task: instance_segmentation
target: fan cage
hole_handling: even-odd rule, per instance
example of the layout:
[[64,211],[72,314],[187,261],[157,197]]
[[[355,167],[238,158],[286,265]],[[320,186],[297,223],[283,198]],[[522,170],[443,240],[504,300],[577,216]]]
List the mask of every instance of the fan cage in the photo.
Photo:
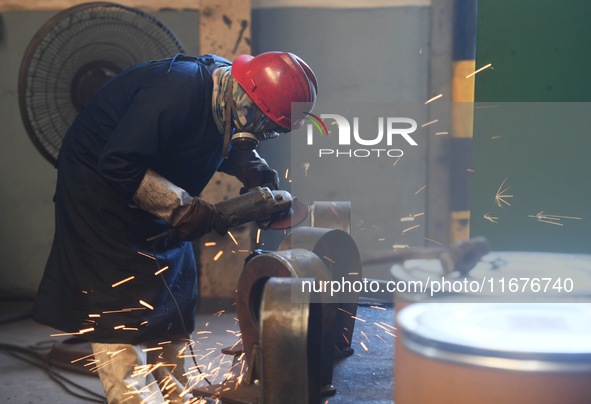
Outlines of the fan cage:
[[21,115],[26,131],[38,150],[49,162],[55,165],[64,135],[75,118],[82,104],[96,89],[117,72],[138,63],[168,57],[185,52],[181,43],[167,27],[153,16],[136,9],[112,3],[87,3],[64,10],[45,23],[35,35],[25,51],[19,74],[19,100]]

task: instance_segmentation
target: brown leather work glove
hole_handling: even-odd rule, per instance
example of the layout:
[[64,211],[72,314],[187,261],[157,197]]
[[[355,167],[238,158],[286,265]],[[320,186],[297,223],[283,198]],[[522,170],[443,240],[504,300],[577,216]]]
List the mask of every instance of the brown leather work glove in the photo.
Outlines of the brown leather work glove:
[[216,210],[215,206],[198,197],[192,197],[190,203],[182,208],[182,212],[180,212],[178,218],[175,218],[171,224],[172,228],[181,240],[187,241],[191,241],[201,237],[212,230],[216,230],[221,236],[227,233],[227,225],[221,219]]

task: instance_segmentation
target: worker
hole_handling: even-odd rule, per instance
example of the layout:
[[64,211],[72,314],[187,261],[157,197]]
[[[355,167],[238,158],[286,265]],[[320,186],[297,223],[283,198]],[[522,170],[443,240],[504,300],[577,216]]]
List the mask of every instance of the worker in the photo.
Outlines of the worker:
[[[227,229],[213,205],[198,196],[217,170],[238,177],[246,189],[262,185],[276,189],[279,185],[278,175],[255,150],[258,143],[299,126],[316,101],[317,83],[314,73],[301,58],[289,52],[266,52],[257,56],[241,55],[232,62],[214,55],[191,57],[183,55],[147,62],[128,68],[106,82],[80,112],[64,137],[57,163],[57,182],[55,196],[55,233],[52,247],[35,301],[34,318],[38,322],[91,341],[98,372],[109,403],[184,402],[189,388],[183,365],[188,341],[194,326],[198,293],[196,264],[191,242],[213,230],[223,235]],[[300,113],[291,114],[294,102],[304,103]],[[158,369],[142,365],[164,363]]]

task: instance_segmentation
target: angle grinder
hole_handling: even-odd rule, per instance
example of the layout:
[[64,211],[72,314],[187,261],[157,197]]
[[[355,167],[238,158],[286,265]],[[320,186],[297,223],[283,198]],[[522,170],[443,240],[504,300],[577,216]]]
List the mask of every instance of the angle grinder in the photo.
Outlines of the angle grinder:
[[308,207],[291,195],[288,191],[282,190],[272,190],[267,187],[255,187],[240,195],[215,204],[216,209],[221,219],[226,223],[228,228],[234,227],[251,222],[256,222],[258,226],[264,229],[270,229],[281,230],[293,227],[303,222],[306,218],[308,214]]

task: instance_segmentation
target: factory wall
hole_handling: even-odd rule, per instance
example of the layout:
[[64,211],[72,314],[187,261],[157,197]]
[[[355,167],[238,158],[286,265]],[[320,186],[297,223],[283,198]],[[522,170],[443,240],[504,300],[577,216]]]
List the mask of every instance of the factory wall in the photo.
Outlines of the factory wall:
[[[326,100],[347,100],[381,102],[424,102],[428,97],[430,10],[430,0],[337,1],[256,1],[252,3],[252,44],[254,53],[277,49],[289,50],[303,57],[316,71],[320,85],[320,96]],[[0,58],[2,65],[0,76],[0,210],[0,295],[33,295],[40,279],[53,237],[53,210],[52,199],[56,177],[55,169],[42,157],[28,137],[20,120],[17,91],[18,70],[25,48],[39,27],[56,13],[44,11],[3,12],[0,16]],[[198,54],[198,11],[162,11],[154,14],[178,36],[189,53]],[[412,195],[426,182],[425,151],[405,169],[404,174],[391,173],[401,195]],[[384,211],[372,213],[394,223],[410,212],[425,212],[425,193],[414,197],[382,204]],[[282,174],[289,159],[289,137],[283,137],[263,146],[261,151]],[[425,231],[423,226],[407,238],[408,245],[420,246],[424,244]],[[281,232],[268,233],[268,247],[273,247],[285,235]],[[353,223],[358,222],[370,213],[353,206]],[[388,277],[384,272],[377,272],[369,276]],[[360,239],[362,244],[371,240]]]
[[[471,204],[471,236],[485,235],[496,250],[522,250],[588,253],[591,249],[589,238],[591,207],[591,188],[589,184],[591,138],[589,134],[591,90],[589,75],[591,56],[588,50],[588,40],[591,36],[591,3],[583,0],[541,0],[534,2],[503,0],[478,0],[476,67],[492,66],[476,75],[475,95],[477,103],[475,118]],[[499,191],[503,195],[511,195],[504,201],[494,200]]]
[[[293,2],[287,1],[253,1],[253,51],[258,52],[281,49],[291,50],[309,63],[316,73],[319,84],[319,104],[314,113],[323,114],[323,107],[340,103],[385,103],[422,104],[428,99],[430,11],[429,1],[386,1],[382,2],[340,1]],[[380,159],[373,168],[373,173],[350,176],[349,171],[338,170],[358,164],[360,172],[366,169],[361,162],[333,160],[324,170],[311,166],[304,185],[288,183],[287,168],[293,173],[302,167],[305,158],[293,153],[291,136],[286,136],[261,144],[261,152],[279,172],[284,185],[291,185],[296,196],[305,187],[306,203],[328,200],[351,201],[352,223],[352,235],[362,252],[390,250],[394,244],[416,246],[424,246],[425,229],[424,222],[412,232],[402,235],[402,230],[410,225],[399,220],[412,213],[425,212],[426,192],[415,193],[425,185],[427,148],[424,142],[417,153],[405,158],[400,166],[393,167],[391,159]],[[386,279],[390,278],[388,266],[364,267],[364,276]],[[266,233],[265,237],[269,246],[274,246],[284,235]]]

